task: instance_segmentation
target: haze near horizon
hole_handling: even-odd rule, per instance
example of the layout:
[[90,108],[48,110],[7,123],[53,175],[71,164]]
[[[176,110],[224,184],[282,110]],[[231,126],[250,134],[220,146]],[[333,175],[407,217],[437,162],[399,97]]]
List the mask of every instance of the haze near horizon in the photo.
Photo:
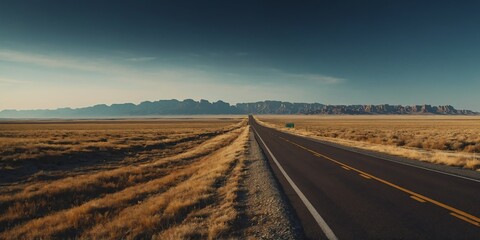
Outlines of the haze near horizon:
[[266,99],[295,102],[317,102],[327,104],[391,104],[412,105],[417,104],[452,105],[458,109],[480,110],[478,90],[480,86],[480,31],[479,1],[438,1],[431,3],[412,1],[315,1],[304,3],[269,1],[245,1],[239,2],[211,1],[206,2],[190,1],[158,2],[150,1],[1,1],[0,6],[0,109],[50,109],[64,107],[81,107],[103,104],[150,101],[161,99],[206,99],[212,101],[222,100],[231,103],[262,101]]

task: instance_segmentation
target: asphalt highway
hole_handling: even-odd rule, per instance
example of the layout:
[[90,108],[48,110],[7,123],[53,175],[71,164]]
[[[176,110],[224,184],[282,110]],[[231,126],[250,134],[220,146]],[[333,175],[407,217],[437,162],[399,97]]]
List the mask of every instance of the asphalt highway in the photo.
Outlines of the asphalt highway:
[[397,163],[326,145],[310,139],[285,133],[259,125],[250,115],[249,123],[252,127],[256,138],[269,162],[274,173],[303,227],[306,237],[310,239],[480,239],[480,181],[440,173]]

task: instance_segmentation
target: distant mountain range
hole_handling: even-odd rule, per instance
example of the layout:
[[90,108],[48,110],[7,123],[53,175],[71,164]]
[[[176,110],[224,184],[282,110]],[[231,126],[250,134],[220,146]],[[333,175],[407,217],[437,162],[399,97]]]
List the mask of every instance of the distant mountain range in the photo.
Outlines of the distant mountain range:
[[132,103],[116,104],[109,105],[102,104],[89,107],[72,109],[73,108],[62,108],[51,110],[4,110],[0,112],[0,118],[66,118],[89,117],[118,117],[141,116],[168,115],[188,115],[211,114],[350,114],[357,115],[380,114],[427,114],[450,115],[476,115],[480,113],[469,110],[458,110],[449,105],[442,106],[420,105],[409,106],[393,105],[384,104],[380,105],[328,105],[317,103],[295,103],[276,101],[265,101],[250,103],[239,103],[234,105],[221,101],[214,102],[212,103],[206,100],[195,101],[191,99],[181,101],[173,99],[172,100],[146,101],[137,105]]

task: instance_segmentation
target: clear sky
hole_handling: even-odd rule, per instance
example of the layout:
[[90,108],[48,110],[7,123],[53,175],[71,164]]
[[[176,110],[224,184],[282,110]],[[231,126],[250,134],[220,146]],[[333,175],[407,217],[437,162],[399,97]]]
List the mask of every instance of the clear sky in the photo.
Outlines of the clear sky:
[[269,99],[300,102],[318,102],[328,104],[425,104],[439,105],[450,104],[456,107],[480,111],[480,1],[393,1],[389,0],[369,1],[293,1],[283,3],[279,1],[72,1],[44,1],[0,0],[0,109],[28,109],[87,106],[102,103],[106,104],[177,98],[207,99],[211,101],[222,100],[232,103],[256,101]]

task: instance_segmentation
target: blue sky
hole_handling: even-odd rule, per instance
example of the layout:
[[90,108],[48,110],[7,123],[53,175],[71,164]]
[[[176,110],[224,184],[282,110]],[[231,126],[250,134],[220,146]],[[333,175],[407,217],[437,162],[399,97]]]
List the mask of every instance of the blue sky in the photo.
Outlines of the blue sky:
[[384,1],[306,1],[302,3],[271,1],[13,1],[0,1],[0,109],[28,109],[87,106],[102,103],[117,103],[176,98],[223,100],[231,103],[257,101],[268,99],[302,102],[317,102],[329,104],[450,104],[456,107],[480,111],[480,2],[476,1]]

